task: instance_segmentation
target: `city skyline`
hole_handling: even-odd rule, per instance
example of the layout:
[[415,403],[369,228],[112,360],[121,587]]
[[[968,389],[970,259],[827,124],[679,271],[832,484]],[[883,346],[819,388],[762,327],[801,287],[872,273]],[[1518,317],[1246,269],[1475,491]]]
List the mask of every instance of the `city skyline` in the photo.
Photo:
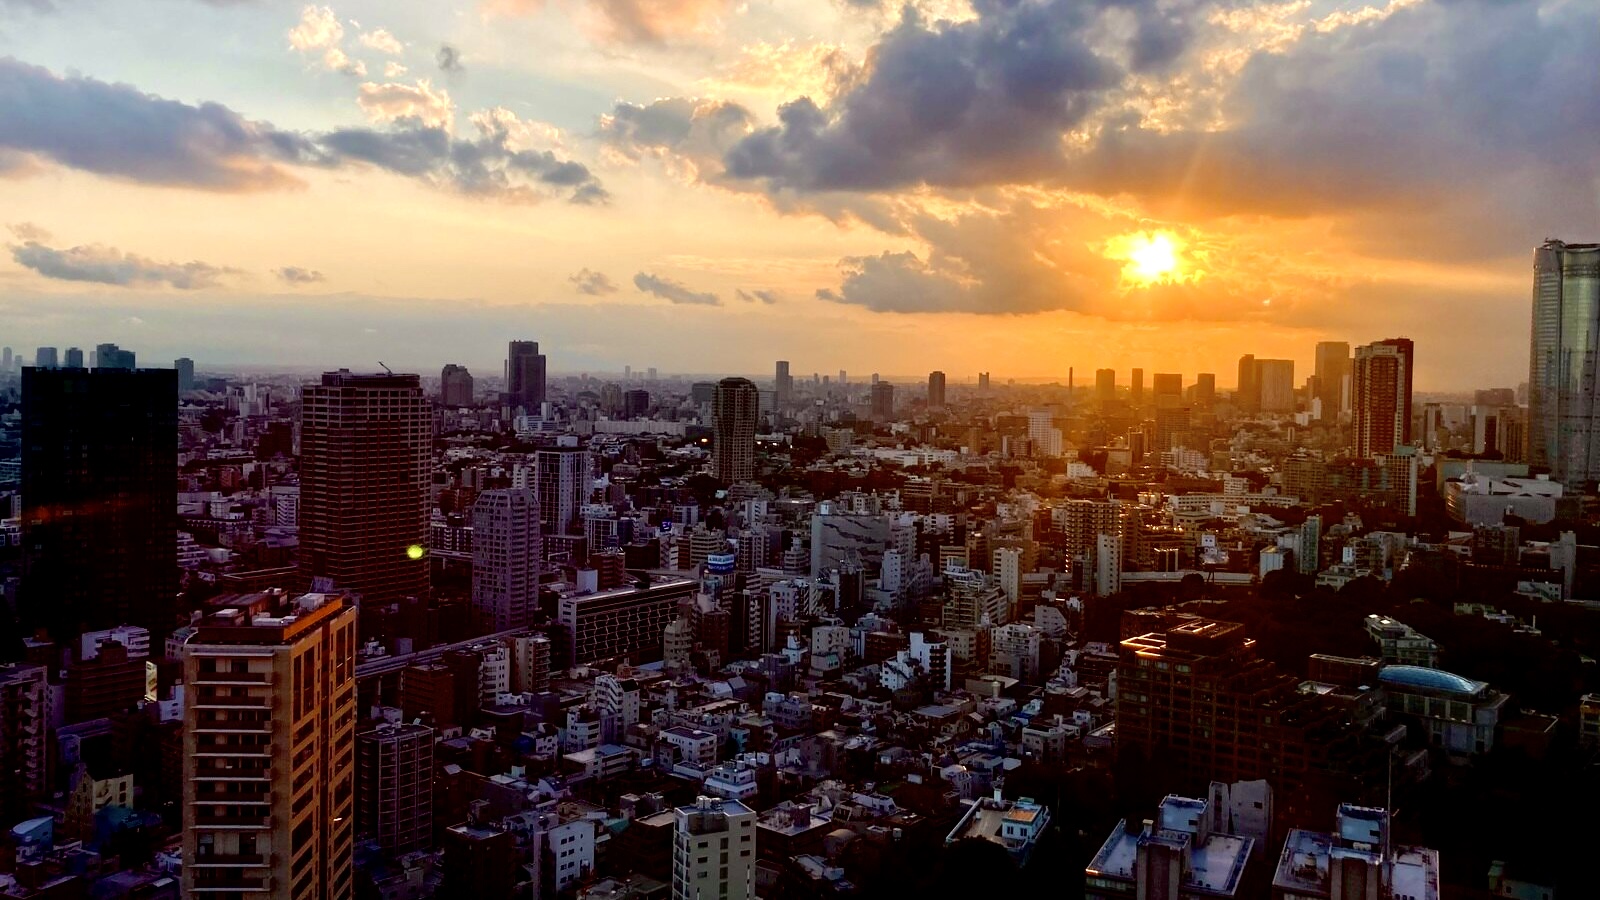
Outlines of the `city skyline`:
[[[1528,249],[1546,237],[1585,240],[1591,202],[1565,186],[1594,178],[1583,116],[1526,124],[1503,97],[1557,93],[1581,109],[1594,85],[1567,76],[1597,49],[1580,4],[1331,3],[1160,12],[1152,5],[920,1],[909,17],[864,3],[485,3],[179,4],[151,0],[114,6],[12,1],[0,42],[0,181],[7,197],[0,284],[17,346],[56,345],[110,325],[156,359],[190,355],[197,344],[221,359],[328,367],[368,358],[423,372],[453,360],[482,372],[508,337],[535,333],[567,372],[623,366],[619,348],[652,342],[662,370],[696,370],[712,345],[730,372],[761,373],[781,356],[801,370],[978,371],[1009,360],[996,377],[1049,377],[1064,349],[1077,366],[1224,372],[1241,351],[1311,369],[1317,342],[1365,343],[1402,333],[1431,348],[1418,362],[1419,390],[1465,389],[1525,372]],[[1046,36],[1027,76],[1007,78],[1008,49],[1032,31]],[[1549,49],[1530,60],[1504,34]]]

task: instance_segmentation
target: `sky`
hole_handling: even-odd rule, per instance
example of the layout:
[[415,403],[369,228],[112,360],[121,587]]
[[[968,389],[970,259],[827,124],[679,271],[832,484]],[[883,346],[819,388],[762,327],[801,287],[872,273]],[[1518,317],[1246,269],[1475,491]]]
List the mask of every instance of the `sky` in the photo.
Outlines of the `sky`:
[[1600,0],[1289,0],[369,0],[0,0],[0,342],[22,349],[118,342],[149,364],[181,354],[208,364],[436,368],[449,361],[497,374],[508,339],[539,339],[555,371],[767,372],[782,357],[799,373],[949,374],[949,378],[1091,379],[1095,367],[1213,373],[1230,386],[1240,354],[1297,360],[1297,377],[1309,376],[1316,341],[1413,337],[1423,391],[1510,385],[1526,380],[1532,249],[1545,238],[1600,240]]

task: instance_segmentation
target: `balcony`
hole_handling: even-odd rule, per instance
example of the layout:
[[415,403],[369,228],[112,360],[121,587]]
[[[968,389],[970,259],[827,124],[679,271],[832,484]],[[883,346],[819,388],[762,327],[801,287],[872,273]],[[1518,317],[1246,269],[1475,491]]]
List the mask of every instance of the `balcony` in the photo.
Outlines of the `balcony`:
[[194,868],[232,868],[266,866],[267,862],[265,855],[261,854],[210,854],[197,857],[187,865]]

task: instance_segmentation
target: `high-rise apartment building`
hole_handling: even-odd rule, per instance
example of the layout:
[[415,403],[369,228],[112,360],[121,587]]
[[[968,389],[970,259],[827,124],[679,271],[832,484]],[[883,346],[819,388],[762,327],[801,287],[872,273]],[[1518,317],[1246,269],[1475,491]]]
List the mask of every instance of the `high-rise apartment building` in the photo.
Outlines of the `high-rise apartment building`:
[[34,366],[40,368],[55,368],[59,366],[57,348],[53,347],[39,347],[36,351],[34,359]]
[[713,399],[713,425],[712,474],[720,481],[727,484],[752,480],[755,475],[754,455],[756,426],[759,413],[759,394],[755,384],[746,378],[730,377],[719,380]]
[[1199,373],[1196,377],[1196,381],[1192,388],[1193,394],[1193,404],[1197,409],[1208,410],[1215,406],[1216,388],[1216,377],[1214,373]]
[[478,496],[473,508],[473,540],[472,603],[481,620],[497,632],[526,626],[537,607],[542,551],[538,505],[533,490],[524,488],[486,490]]
[[775,402],[781,406],[786,405],[793,400],[793,381],[790,371],[790,363],[785,360],[776,361],[775,370]]
[[895,401],[893,384],[885,381],[874,381],[870,389],[870,403],[871,417],[876,421],[884,422],[892,420],[894,416]]
[[174,368],[177,373],[177,385],[179,393],[186,393],[194,389],[194,361],[190,358],[177,358],[174,362]]
[[424,395],[417,375],[357,374],[344,370],[324,374],[320,383],[302,387],[301,429],[300,564],[310,576],[330,579],[337,588],[359,593],[367,601],[378,605],[428,593],[428,561],[424,558],[429,514],[428,490],[431,464],[432,407]]
[[1259,411],[1259,389],[1256,379],[1255,357],[1248,353],[1239,359],[1236,386],[1234,397],[1234,405],[1240,412],[1251,413]]
[[385,852],[397,855],[431,848],[433,824],[434,729],[416,723],[384,724],[356,735],[356,833],[376,841]]
[[1402,338],[1382,341],[1356,348],[1351,377],[1351,407],[1353,415],[1352,446],[1357,455],[1365,457],[1390,453],[1397,447],[1411,444],[1411,434],[1413,343],[1407,339]]
[[455,364],[446,364],[441,371],[440,397],[442,405],[448,407],[466,407],[473,405],[475,389],[474,378],[466,367]]
[[1321,401],[1321,419],[1326,420],[1337,420],[1338,416],[1348,405],[1346,392],[1348,388],[1347,382],[1351,372],[1351,348],[1347,342],[1330,342],[1318,342],[1315,349],[1315,389],[1314,398]]
[[679,605],[696,594],[697,583],[689,579],[666,576],[650,576],[645,584],[630,583],[614,590],[562,597],[557,604],[556,622],[562,628],[570,665],[585,665],[600,660],[627,657],[635,664],[657,660],[661,654],[663,630],[677,617]]
[[506,365],[507,405],[513,409],[522,408],[531,414],[536,413],[546,398],[546,357],[540,353],[538,343],[533,341],[510,341]]
[[928,408],[933,409],[940,409],[946,405],[946,374],[941,371],[935,371],[930,373],[928,380]]
[[24,625],[49,628],[57,641],[68,641],[85,630],[135,624],[159,634],[171,630],[179,585],[177,559],[177,430],[176,373],[172,370],[102,370],[26,368],[22,376],[22,479],[23,581],[20,611]]
[[534,489],[538,507],[539,529],[544,536],[563,536],[584,533],[581,517],[582,508],[588,502],[593,483],[591,454],[582,447],[556,447],[537,450],[534,455]]
[[1551,239],[1535,250],[1527,433],[1528,463],[1549,468],[1553,479],[1573,489],[1600,478],[1600,366],[1600,244],[1571,244]]
[[188,691],[183,733],[183,892],[194,897],[350,898],[355,803],[354,772],[356,609],[348,596],[311,593],[294,599],[271,591],[202,618],[184,650],[184,682]]
[[737,800],[700,796],[694,805],[679,807],[674,810],[675,830],[673,868],[672,900],[748,900],[755,897],[754,875],[756,860],[757,817],[754,810]]

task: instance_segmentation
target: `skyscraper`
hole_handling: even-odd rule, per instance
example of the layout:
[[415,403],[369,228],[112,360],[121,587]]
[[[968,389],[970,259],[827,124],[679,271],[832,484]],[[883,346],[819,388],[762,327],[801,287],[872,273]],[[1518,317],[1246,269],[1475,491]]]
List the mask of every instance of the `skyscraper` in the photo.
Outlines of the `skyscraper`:
[[1551,239],[1535,251],[1527,432],[1528,462],[1550,468],[1552,478],[1572,489],[1600,477],[1600,342],[1600,244],[1571,244]]
[[894,384],[884,381],[875,381],[870,388],[870,402],[872,418],[877,421],[890,421],[894,415]]
[[1200,409],[1210,409],[1215,403],[1215,393],[1216,377],[1214,373],[1199,373],[1196,377],[1196,381],[1193,387],[1194,395],[1194,406]]
[[116,344],[109,343],[97,345],[95,352],[95,361],[94,365],[96,369],[116,369],[131,370],[136,367],[136,358],[134,352],[120,349]]
[[497,632],[525,626],[537,606],[540,564],[542,558],[538,506],[534,491],[526,488],[484,490],[478,497],[472,511],[473,535],[472,604],[479,616]]
[[588,502],[593,483],[591,458],[587,449],[576,447],[557,447],[537,450],[534,456],[535,479],[533,484],[538,508],[539,528],[544,535],[570,535],[583,533],[580,518],[581,507]]
[[84,359],[83,352],[80,348],[74,347],[69,347],[65,353],[64,367],[71,369],[80,369],[84,368]]
[[215,612],[201,621],[184,649],[184,683],[188,692],[183,725],[183,886],[185,896],[229,896],[211,891],[235,891],[233,895],[292,898],[348,898],[354,895],[351,877],[354,818],[354,767],[356,609],[348,597],[313,593],[292,600],[278,592],[255,595],[252,603]]
[[1135,367],[1131,372],[1130,383],[1130,398],[1133,405],[1136,409],[1144,403],[1144,369]]
[[1106,368],[1096,370],[1096,400],[1099,406],[1103,409],[1112,404],[1115,398],[1115,370]]
[[464,407],[473,405],[474,395],[474,380],[467,368],[456,364],[448,364],[441,370],[441,385],[440,396],[442,405],[449,407]]
[[175,360],[174,367],[177,373],[178,391],[183,394],[194,389],[194,361],[189,358],[179,358]]
[[42,368],[55,368],[59,366],[57,348],[53,347],[40,347],[36,350],[34,362],[35,367]]
[[928,380],[928,408],[933,409],[943,408],[946,404],[946,377],[943,371],[935,371],[930,373]]
[[1181,406],[1183,399],[1183,380],[1181,374],[1159,373],[1153,375],[1152,384],[1155,405],[1159,408],[1171,408]]
[[86,630],[134,623],[160,634],[172,629],[178,588],[177,545],[177,441],[176,374],[172,369],[143,371],[24,368],[22,376],[23,623],[48,628],[59,642]]
[[1321,418],[1325,420],[1336,420],[1346,405],[1346,380],[1351,371],[1350,346],[1347,342],[1321,342],[1316,345],[1315,355],[1316,399],[1321,400]]
[[728,484],[750,480],[755,476],[754,461],[755,434],[759,408],[759,393],[754,383],[745,378],[731,377],[719,381],[713,400],[713,427],[712,472],[718,480]]
[[702,796],[694,804],[674,809],[675,829],[672,900],[747,900],[755,896],[754,875],[756,860],[756,813],[740,801]]
[[1259,411],[1259,388],[1256,378],[1255,356],[1247,354],[1239,359],[1234,404],[1240,412],[1253,413]]
[[431,461],[432,410],[416,375],[356,374],[342,370],[323,374],[321,382],[302,387],[300,538],[300,563],[309,576],[329,578],[340,589],[360,593],[365,601],[378,604],[426,594],[429,582],[428,561],[423,557],[429,512],[428,490]]
[[780,406],[786,405],[792,401],[793,381],[790,371],[790,363],[785,360],[778,360],[775,367],[775,401]]
[[546,357],[540,353],[538,343],[533,341],[510,341],[506,366],[506,381],[509,407],[522,408],[531,414],[536,413],[546,398]]
[[1256,359],[1254,363],[1255,370],[1254,381],[1256,389],[1256,407],[1260,412],[1279,413],[1293,412],[1295,408],[1294,383],[1294,360]]
[[1352,447],[1357,455],[1364,457],[1390,453],[1397,447],[1411,443],[1411,432],[1413,344],[1409,339],[1399,338],[1356,347],[1351,377],[1351,407],[1353,416]]

